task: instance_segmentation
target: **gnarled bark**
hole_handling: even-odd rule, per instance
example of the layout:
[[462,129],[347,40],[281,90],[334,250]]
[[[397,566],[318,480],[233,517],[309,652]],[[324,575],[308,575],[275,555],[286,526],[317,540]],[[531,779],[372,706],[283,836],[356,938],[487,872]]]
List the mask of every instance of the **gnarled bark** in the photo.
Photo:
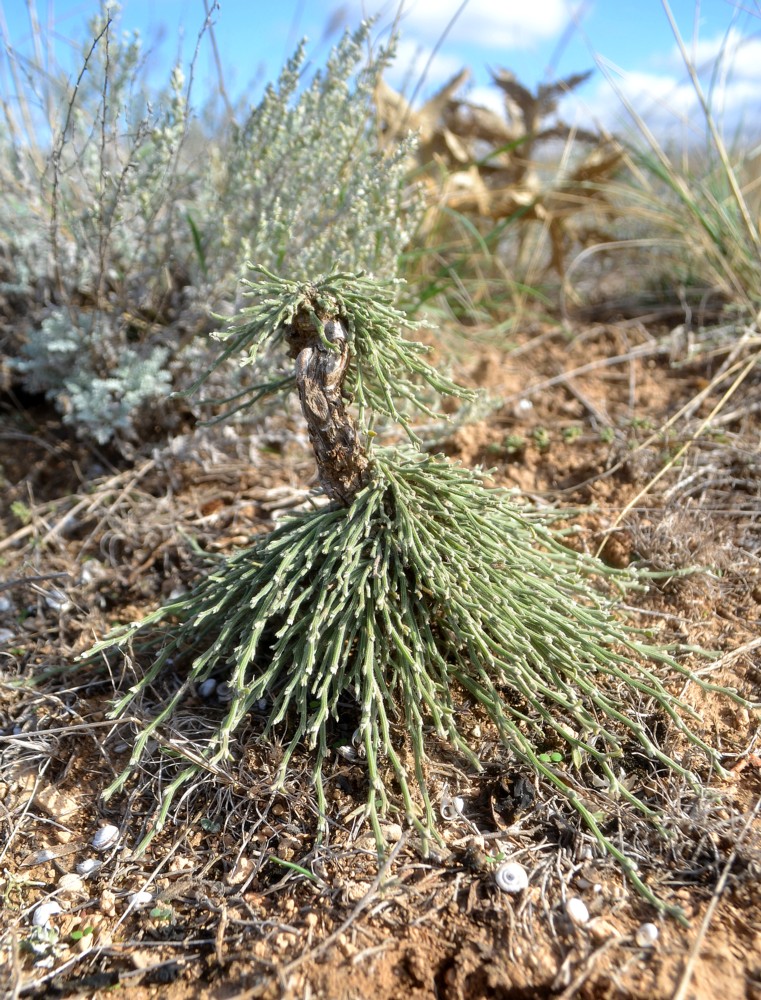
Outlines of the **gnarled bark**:
[[324,339],[338,349],[331,349],[317,334],[310,317],[299,314],[288,332],[291,354],[296,360],[296,380],[302,409],[315,455],[321,485],[330,498],[348,506],[369,480],[369,463],[359,439],[354,422],[344,403],[342,387],[349,359],[349,353],[346,333],[339,319],[328,319],[323,322]]

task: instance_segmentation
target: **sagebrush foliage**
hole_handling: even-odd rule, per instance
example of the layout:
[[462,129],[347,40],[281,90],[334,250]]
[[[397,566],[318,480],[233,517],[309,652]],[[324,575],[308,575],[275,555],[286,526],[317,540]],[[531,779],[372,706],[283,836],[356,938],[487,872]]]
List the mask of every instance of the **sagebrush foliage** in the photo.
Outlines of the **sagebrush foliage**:
[[[347,695],[356,705],[354,745],[363,748],[367,765],[367,811],[380,845],[384,841],[379,818],[390,810],[399,812],[426,837],[435,834],[438,818],[428,793],[426,741],[433,731],[478,769],[479,757],[461,728],[468,701],[482,706],[509,751],[569,799],[603,848],[617,859],[640,892],[658,907],[662,905],[625,852],[602,830],[609,819],[627,809],[659,826],[659,813],[641,797],[621,768],[632,749],[699,788],[700,780],[679,758],[661,749],[646,725],[625,707],[632,694],[652,699],[686,740],[721,771],[721,755],[690,728],[696,711],[667,690],[657,671],[663,668],[708,690],[722,690],[679,664],[668,652],[612,616],[610,603],[593,584],[595,576],[624,577],[569,549],[547,523],[554,517],[521,510],[508,492],[484,489],[480,475],[416,453],[375,452],[373,480],[350,504],[293,516],[202,578],[193,591],[107,637],[93,652],[123,645],[151,662],[146,674],[117,702],[114,715],[134,710],[135,699],[177,660],[190,663],[181,682],[135,739],[130,765],[109,788],[108,795],[120,789],[189,692],[212,676],[225,677],[230,699],[226,714],[207,743],[193,748],[210,770],[231,757],[235,733],[263,698],[268,706],[264,737],[284,722],[290,726],[278,775],[284,783],[292,755],[302,741],[314,751],[314,778],[322,822],[327,816],[326,780],[337,727],[347,713]],[[154,830],[168,817],[175,792],[199,770],[197,761],[184,767],[166,790]],[[561,745],[573,762],[573,775],[539,756],[545,745]],[[398,733],[408,738],[413,768],[405,760]],[[388,770],[393,774],[399,792],[389,787]]]
[[86,427],[96,442],[106,444],[116,433],[134,439],[139,427],[134,426],[138,416],[146,413],[149,405],[169,395],[171,383],[167,365],[169,351],[168,347],[145,344],[134,347],[124,344],[121,335],[112,328],[113,316],[99,312],[84,313],[78,310],[58,308],[51,311],[22,346],[19,358],[11,359],[10,366],[23,376],[25,387],[32,392],[42,392],[55,403],[65,422],[79,429]]
[[303,42],[285,66],[276,84],[268,86],[262,99],[240,125],[233,124],[227,146],[212,161],[209,215],[220,211],[223,225],[210,244],[219,248],[212,255],[238,269],[248,258],[277,274],[301,281],[333,269],[366,270],[377,275],[395,271],[398,256],[413,234],[422,214],[421,193],[407,185],[405,164],[411,139],[404,139],[383,152],[379,148],[373,100],[376,85],[393,52],[393,44],[366,60],[371,24],[365,23],[355,32],[346,34],[308,86],[304,86],[307,49]]
[[[26,387],[46,393],[80,434],[100,441],[138,438],[146,405],[162,391],[186,387],[210,364],[211,356],[195,336],[211,329],[210,310],[234,309],[228,299],[250,255],[275,273],[296,276],[325,272],[341,261],[373,272],[391,270],[420,218],[421,200],[403,179],[407,140],[380,152],[371,95],[391,50],[368,55],[370,24],[345,35],[309,83],[306,79],[306,47],[303,43],[257,105],[211,129],[191,108],[191,73],[176,65],[163,91],[150,94],[142,84],[143,51],[138,36],[119,37],[118,22],[110,15],[93,19],[75,75],[18,73],[25,86],[18,98],[19,114],[5,102],[5,127],[0,130],[0,287],[21,307],[8,352],[20,356],[12,365]],[[61,335],[82,348],[88,361],[74,379],[58,371]],[[246,386],[252,374],[232,366],[218,376],[215,391],[230,394]],[[146,380],[143,389],[134,385],[133,363],[140,365]],[[48,326],[54,322],[56,346],[48,353]]]

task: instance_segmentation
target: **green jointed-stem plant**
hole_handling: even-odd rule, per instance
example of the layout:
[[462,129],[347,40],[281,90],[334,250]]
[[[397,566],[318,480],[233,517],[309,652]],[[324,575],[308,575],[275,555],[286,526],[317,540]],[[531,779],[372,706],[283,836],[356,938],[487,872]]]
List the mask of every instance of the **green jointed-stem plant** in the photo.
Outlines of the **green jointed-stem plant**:
[[[602,816],[612,807],[641,815],[663,832],[657,810],[642,800],[621,768],[631,749],[696,786],[699,780],[677,753],[664,751],[631,707],[637,698],[650,703],[669,721],[686,751],[698,750],[720,772],[720,755],[691,728],[697,712],[665,687],[662,671],[712,691],[715,687],[616,618],[594,578],[622,583],[622,575],[567,547],[545,517],[526,511],[505,491],[486,489],[479,475],[420,451],[410,428],[410,412],[425,389],[461,396],[469,394],[437,373],[423,357],[425,348],[402,337],[406,318],[393,307],[392,288],[356,274],[334,273],[310,283],[290,282],[257,268],[259,280],[249,284],[250,306],[220,337],[226,344],[218,362],[244,351],[252,362],[261,354],[290,356],[293,373],[254,388],[252,398],[292,389],[298,392],[328,506],[291,517],[204,576],[191,592],[104,639],[96,650],[126,644],[153,663],[113,710],[119,716],[171,664],[187,663],[183,682],[139,733],[130,762],[134,768],[191,689],[214,675],[226,677],[231,699],[225,716],[199,754],[209,769],[229,757],[236,732],[252,708],[266,698],[269,709],[265,732],[286,723],[288,735],[280,772],[283,779],[296,746],[305,744],[313,750],[315,787],[322,819],[326,818],[332,726],[353,700],[358,723],[353,742],[365,750],[368,817],[381,843],[381,815],[396,810],[424,836],[435,835],[436,819],[426,780],[426,741],[434,732],[477,768],[480,760],[460,727],[465,705],[480,706],[511,753],[570,801],[602,847],[617,859],[644,897],[666,909],[637,873],[636,866],[604,831]],[[371,416],[399,422],[410,431],[411,443],[395,449],[372,447]],[[164,791],[157,826],[167,817],[174,794],[199,770],[196,756]],[[548,744],[567,748],[566,770],[541,748]],[[128,769],[111,785],[110,793],[126,784]]]

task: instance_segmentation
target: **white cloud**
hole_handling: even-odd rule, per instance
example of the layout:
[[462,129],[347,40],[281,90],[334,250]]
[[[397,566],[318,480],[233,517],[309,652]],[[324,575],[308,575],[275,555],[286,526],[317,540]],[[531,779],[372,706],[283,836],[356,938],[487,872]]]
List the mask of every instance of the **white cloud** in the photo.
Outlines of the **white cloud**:
[[402,37],[397,46],[396,59],[386,76],[391,85],[408,93],[415,88],[425,71],[424,89],[426,92],[436,89],[465,67],[463,63],[458,57],[439,52],[432,55],[433,49],[429,46],[417,43],[411,37]]
[[505,114],[505,102],[503,92],[496,87],[492,86],[476,86],[467,91],[467,98],[468,102],[474,105],[486,108],[493,111],[503,117]]
[[610,88],[617,103],[622,103],[615,90],[620,90],[622,97],[631,104],[636,111],[644,117],[657,112],[676,117],[688,116],[697,106],[697,97],[691,84],[687,82],[680,82],[673,76],[656,74],[639,71],[625,72],[614,80],[613,88],[606,80],[604,86]]
[[[569,20],[569,5],[567,0],[533,0],[529,3],[516,3],[511,0],[470,0],[455,22],[449,25],[461,5],[460,0],[406,0],[400,22],[403,37],[409,33],[433,46],[446,30],[448,41],[463,44],[475,44],[482,48],[515,49],[527,48],[557,35]],[[384,17],[394,16],[399,4],[391,5],[380,0],[355,0],[355,4],[366,14],[381,11]]]
[[[709,38],[700,39],[695,42],[684,41],[688,57],[704,78],[713,72],[716,62],[720,60],[720,75],[761,80],[761,38],[744,36],[735,27]],[[686,71],[679,46],[675,44],[667,56],[656,63],[669,71],[680,74]]]
[[[683,76],[642,72],[625,72],[618,70],[612,76],[613,84],[604,78],[599,78],[595,87],[583,100],[574,95],[565,98],[561,105],[561,114],[566,118],[592,119],[614,132],[620,132],[623,125],[631,121],[624,103],[629,104],[634,111],[662,141],[675,138],[693,139],[705,132],[705,118],[692,83]],[[740,125],[747,127],[757,105],[758,84],[748,79],[725,79],[719,81],[710,96],[711,112],[716,123],[729,139]]]
[[[476,44],[485,48],[505,48],[512,49],[529,47],[558,33],[569,19],[566,0],[534,0],[529,5],[496,0],[471,0],[450,29],[447,37],[453,41]],[[460,5],[458,2],[435,0],[410,0],[406,22],[417,31],[438,37],[444,32]]]
[[[761,83],[761,38],[744,36],[734,26],[727,31],[694,41],[684,40],[688,62],[697,69],[703,93],[709,103],[712,116],[729,138],[738,127],[749,130],[757,116],[758,96]],[[702,134],[705,125],[704,114],[679,46],[675,43],[668,52],[653,55],[649,63],[659,71],[649,72],[615,70],[613,75],[616,86],[642,118],[661,135],[681,123],[688,134]],[[600,119],[610,126],[614,120],[620,121],[624,115],[620,99],[607,82],[602,80],[589,102]]]

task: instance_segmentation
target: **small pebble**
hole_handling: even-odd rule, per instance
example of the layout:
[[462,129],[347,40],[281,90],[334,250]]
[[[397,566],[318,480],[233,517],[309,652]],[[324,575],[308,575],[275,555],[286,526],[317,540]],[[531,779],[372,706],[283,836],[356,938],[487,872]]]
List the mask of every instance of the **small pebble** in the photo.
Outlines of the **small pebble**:
[[252,875],[255,869],[255,865],[254,861],[244,855],[237,860],[234,866],[227,875],[225,879],[226,884],[233,886],[241,884]]
[[101,912],[107,916],[113,916],[115,913],[115,903],[116,897],[113,891],[104,888],[99,900],[99,908]]
[[133,949],[130,953],[130,960],[135,969],[142,970],[148,970],[155,961],[155,956],[150,949]]
[[499,889],[510,894],[516,894],[524,890],[528,885],[528,875],[525,869],[520,864],[513,862],[509,862],[499,865],[494,874],[495,882]]
[[649,922],[641,925],[636,932],[635,939],[637,946],[644,948],[649,948],[655,945],[659,936],[659,932],[658,927],[654,924]]
[[571,897],[565,904],[566,913],[569,918],[575,925],[580,926],[585,925],[589,920],[589,913],[587,907],[581,899],[577,897]]
[[71,873],[67,873],[60,878],[57,884],[59,892],[63,895],[81,895],[84,890],[84,883],[81,877],[77,874]]
[[389,823],[382,826],[382,832],[387,843],[394,843],[399,841],[404,833],[401,825],[393,823]]
[[62,912],[62,908],[56,900],[42,903],[36,907],[33,913],[32,920],[33,925],[37,927],[48,927],[50,924],[50,918]]
[[119,831],[117,827],[109,824],[102,827],[95,834],[91,842],[91,846],[97,850],[102,851],[115,844],[119,836]]
[[6,644],[10,642],[14,639],[16,633],[8,628],[0,628],[0,645]]
[[75,818],[80,810],[80,803],[75,797],[61,792],[52,786],[45,786],[36,793],[35,801],[47,814],[60,823],[65,824]]
[[615,926],[600,918],[597,918],[590,923],[589,928],[590,935],[595,942],[600,943],[616,938],[620,938],[620,934]]
[[7,613],[13,611],[13,606],[12,602],[8,597],[4,595],[0,595],[0,613]]

